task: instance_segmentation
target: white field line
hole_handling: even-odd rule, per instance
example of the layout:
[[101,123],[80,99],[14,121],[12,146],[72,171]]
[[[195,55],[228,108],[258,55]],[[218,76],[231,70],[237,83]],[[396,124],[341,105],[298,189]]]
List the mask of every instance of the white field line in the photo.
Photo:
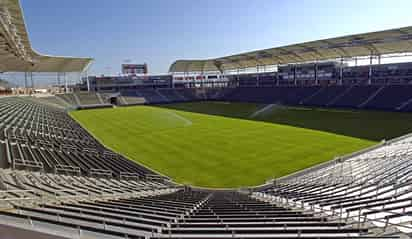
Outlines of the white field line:
[[165,111],[176,118],[178,118],[179,119],[185,123],[185,126],[189,126],[193,124],[193,122],[186,118],[172,111]]
[[254,118],[260,114],[265,112],[269,110],[276,105],[274,104],[269,104],[264,107],[256,111],[249,116],[249,118]]

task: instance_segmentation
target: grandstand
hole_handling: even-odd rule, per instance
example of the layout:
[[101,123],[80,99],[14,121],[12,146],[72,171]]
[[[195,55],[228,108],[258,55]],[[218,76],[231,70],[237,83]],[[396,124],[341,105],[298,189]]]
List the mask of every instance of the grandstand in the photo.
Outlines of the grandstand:
[[[412,135],[406,135],[369,148],[268,182],[260,186],[235,189],[210,189],[178,184],[171,179],[108,148],[67,114],[71,110],[130,105],[204,101],[252,102],[265,104],[383,110],[412,112],[412,67],[410,63],[386,65],[345,67],[335,62],[317,63],[313,64],[308,62],[364,56],[374,56],[411,51],[412,27],[404,28],[306,43],[207,60],[180,60],[172,64],[169,71],[174,74],[184,72],[183,82],[173,82],[174,77],[165,76],[164,83],[146,82],[142,85],[136,81],[95,85],[87,83],[88,91],[78,91],[42,97],[17,96],[0,97],[0,238],[6,231],[13,232],[14,238],[87,238],[314,238],[408,238],[412,229],[411,172],[411,153]],[[82,72],[91,64],[92,58],[57,57],[42,55],[33,50],[29,42],[19,0],[2,1],[0,19],[6,23],[0,31],[0,43],[8,46],[6,51],[0,51],[1,71],[34,72]],[[282,65],[278,72],[224,75],[225,71],[236,69],[239,65],[258,68],[262,62],[268,65]],[[220,72],[216,77],[199,76],[186,81],[187,72]],[[287,65],[301,63],[300,67]]]
[[312,210],[319,210],[327,214],[336,216],[339,220],[356,224],[360,227],[368,223],[379,226],[384,233],[388,230],[393,233],[397,230],[410,233],[410,211],[411,207],[410,200],[410,151],[411,135],[406,136],[387,142],[376,148],[348,157],[340,158],[322,165],[307,169],[292,175],[276,180],[269,186],[253,195],[267,201],[280,202]]
[[[138,104],[163,104],[183,102],[204,101],[224,101],[287,105],[290,106],[309,106],[337,108],[356,109],[411,112],[412,108],[412,96],[411,85],[336,85],[318,86],[315,85],[311,86],[285,86],[263,87],[212,88],[185,88],[163,89],[141,89],[120,91],[119,96],[119,105]],[[74,105],[78,104],[64,96],[68,102]],[[100,107],[108,107],[108,104],[101,104]]]
[[112,107],[112,104],[107,100],[103,100],[103,98],[100,93],[90,92],[76,92],[72,93],[68,93],[60,94],[55,95],[66,103],[64,104],[70,105],[71,108],[77,109],[81,109],[100,108]]
[[64,109],[71,107],[71,105],[65,101],[60,98],[53,95],[40,95],[42,96],[38,96],[32,99],[33,100],[40,103]]
[[[353,215],[347,220],[343,212],[339,218],[335,215],[319,213],[303,206],[298,202],[291,200],[290,205],[283,202],[292,198],[282,199],[275,198],[278,186],[290,183],[308,184],[305,180],[282,179],[257,190],[249,197],[247,191],[214,191],[194,189],[175,185],[153,172],[130,161],[106,149],[76,123],[61,109],[25,98],[1,98],[3,136],[1,140],[1,154],[5,158],[2,162],[5,169],[0,172],[0,183],[4,197],[1,201],[3,207],[10,210],[0,212],[0,223],[24,229],[36,228],[36,231],[63,236],[71,233],[80,234],[85,237],[129,237],[173,238],[248,237],[271,238],[281,235],[287,238],[301,237],[328,238],[332,237],[345,238],[363,237],[372,238],[384,238],[368,235],[376,228],[368,224],[360,225],[352,221]],[[353,196],[348,198],[333,191],[337,198],[342,197],[347,203],[350,198],[358,203],[367,198],[367,205],[371,207],[370,201],[389,202],[407,202],[407,173],[398,176],[399,186],[389,188],[385,183],[393,183],[394,175],[401,168],[407,168],[408,160],[397,155],[408,146],[409,138],[405,137],[369,152],[332,164],[323,175],[329,176],[328,170],[336,171],[340,170],[336,180],[324,179],[330,184],[318,186],[321,190],[341,184],[345,187],[354,188]],[[321,180],[315,180],[316,171],[302,174],[307,181],[320,184],[325,182]],[[376,180],[368,171],[375,164]],[[397,162],[387,160],[386,155],[393,157]],[[388,219],[384,230],[393,223]],[[329,198],[330,191],[324,191],[325,198]],[[342,195],[349,190],[338,188]],[[315,187],[311,183],[308,187],[312,190]],[[365,190],[357,185],[363,183]],[[302,195],[308,196],[302,188]],[[395,196],[385,194],[396,192]],[[381,171],[388,174],[387,179]],[[364,163],[361,159],[368,159]]]

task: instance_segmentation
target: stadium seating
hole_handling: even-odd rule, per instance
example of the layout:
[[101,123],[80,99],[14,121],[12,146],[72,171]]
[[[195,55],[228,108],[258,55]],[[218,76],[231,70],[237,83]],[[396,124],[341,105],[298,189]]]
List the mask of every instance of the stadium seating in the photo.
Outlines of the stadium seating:
[[159,93],[156,89],[142,89],[138,91],[138,96],[141,96],[145,98],[147,102],[154,104],[163,103],[167,103],[169,100],[164,96],[160,94]]
[[346,92],[333,102],[330,106],[341,107],[350,108],[354,108],[359,106],[365,102],[371,96],[381,88],[383,86],[371,85],[354,85],[349,88],[349,91]]
[[56,97],[60,97],[61,99],[65,101],[65,102],[73,107],[75,107],[79,105],[80,104],[75,97],[74,94],[68,93],[66,94],[57,94]]
[[90,105],[103,104],[102,100],[101,99],[99,94],[98,93],[88,92],[78,92],[76,94],[80,102],[80,105]]
[[35,97],[31,98],[31,99],[40,103],[56,107],[63,108],[67,108],[72,106],[66,102],[59,97],[58,97],[51,95],[49,96]]
[[230,101],[245,102],[264,103],[268,104],[273,103],[289,105],[297,105],[302,104],[303,101],[311,96],[320,90],[320,87],[316,86],[306,87],[282,86],[280,87],[266,87],[262,88],[258,87],[241,87],[232,89],[231,91],[223,96],[224,99]]
[[181,95],[179,91],[172,89],[158,89],[157,92],[165,98],[166,98],[168,102],[183,102],[188,100],[182,95]]
[[329,215],[334,215],[344,222],[352,221],[359,226],[370,223],[381,228],[385,233],[391,226],[405,232],[409,230],[407,225],[412,221],[410,217],[412,208],[411,199],[412,192],[410,184],[411,175],[411,151],[412,137],[408,135],[389,142],[385,142],[378,146],[355,155],[335,160],[297,173],[275,181],[272,185],[255,194],[256,198],[276,203],[283,203],[313,210],[320,210]]
[[207,199],[195,212],[173,224],[167,229],[161,231],[172,238],[179,238],[183,237],[196,238],[245,238],[249,237],[254,238],[271,238],[282,235],[287,238],[304,237],[315,234],[317,238],[320,238],[333,236],[337,237],[341,236],[344,238],[349,236],[356,237],[368,230],[362,229],[355,229],[345,228],[345,223],[328,222],[327,218],[296,209],[289,209],[266,203],[250,198],[247,194],[243,194],[234,192],[214,192],[206,196]]
[[174,89],[180,92],[179,93],[187,100],[190,101],[196,101],[207,100],[206,95],[202,94],[205,93],[197,90],[198,89],[192,88],[184,88],[180,89]]
[[29,168],[41,170],[48,172],[69,172],[83,175],[104,174],[109,174],[115,176],[131,173],[141,176],[152,173],[151,171],[132,162],[106,149],[99,143],[85,130],[68,116],[63,110],[53,107],[40,104],[25,98],[2,98],[0,101],[0,129],[6,148],[6,156],[3,160],[2,164],[14,168]]
[[[117,197],[106,189],[102,189],[105,200],[94,197],[87,199],[86,188],[82,191],[57,190],[58,194],[52,200],[40,202],[30,205],[19,203],[15,204],[12,210],[0,211],[0,223],[12,221],[15,227],[26,228],[28,224],[32,230],[58,234],[62,236],[73,235],[80,235],[86,238],[280,238],[360,238],[368,232],[367,228],[351,228],[345,222],[330,221],[327,217],[310,212],[304,212],[300,209],[290,209],[266,203],[237,192],[216,192],[176,188],[165,188],[158,185],[152,186],[150,190],[144,188],[139,191],[127,185],[133,182],[123,182],[122,189],[130,192],[121,194],[117,193]],[[69,196],[74,199],[70,201],[60,199]],[[76,194],[83,192],[83,197]],[[100,185],[107,184],[103,180]]]
[[335,85],[331,86],[299,86],[259,87],[245,87],[233,88],[229,91],[216,99],[229,101],[261,103],[270,104],[299,105],[325,107],[339,107],[361,109],[390,110],[393,111],[411,111],[412,107],[412,86],[406,85],[389,85],[385,86],[373,85],[353,85],[349,86],[343,85]]
[[412,99],[412,86],[408,85],[389,85],[384,87],[381,91],[374,96],[368,103],[364,105],[364,108],[377,109],[390,110],[394,110],[401,106],[405,102]]
[[[299,185],[293,180],[285,180],[278,184],[268,185],[251,195],[249,191],[217,191],[191,188],[177,185],[166,178],[107,149],[72,119],[63,109],[48,102],[27,97],[0,98],[0,160],[0,220],[0,224],[11,225],[15,228],[68,237],[75,235],[82,238],[293,238],[393,238],[385,236],[373,237],[370,225],[356,223],[325,213],[319,213],[299,203],[292,205],[274,198],[283,197],[290,184],[294,187],[287,194],[291,202],[299,196],[312,200],[325,199],[324,204],[331,198],[351,203],[365,203],[369,206],[388,201],[409,204],[406,198],[409,187],[407,177],[408,171],[399,171],[410,164],[406,158],[398,157],[408,153],[407,147],[412,141],[407,139],[388,144],[389,149],[377,149],[349,160],[354,162],[351,169],[361,173],[355,177],[346,175],[347,163],[343,166],[343,177],[328,181],[328,187]],[[236,96],[237,92],[233,89],[204,90],[200,89],[181,89],[173,93],[162,89],[163,96],[153,90],[135,93],[148,96],[151,100],[166,97],[177,99],[177,92],[186,99],[219,99],[223,93]],[[286,102],[299,102],[321,90],[321,87],[294,88],[281,88],[294,94],[282,94]],[[393,183],[394,173],[398,172],[399,185],[388,189],[384,183]],[[337,189],[332,189],[332,185],[338,185],[344,179],[356,183],[343,185]],[[264,92],[273,100],[282,99],[272,95],[273,88],[269,88]],[[391,214],[386,218],[388,223],[404,215]],[[353,207],[344,208],[340,201],[339,210],[351,211]],[[348,197],[341,193],[346,186],[346,192],[355,192]],[[361,211],[371,214],[380,207],[371,207],[371,211]],[[367,174],[367,167],[372,168],[376,174]],[[320,194],[310,194],[315,188],[319,188]],[[310,172],[302,175],[306,179],[312,177]],[[357,183],[361,184],[365,189],[361,190]],[[388,197],[385,193],[396,192]],[[391,154],[382,156],[383,151]],[[378,158],[377,162],[368,160]],[[335,165],[333,170],[341,169]],[[394,160],[387,160],[390,155]],[[374,197],[368,194],[380,195]]]
[[96,108],[100,108],[111,107],[113,106],[109,103],[105,103],[99,93],[91,92],[78,92],[74,93],[58,94],[56,96],[62,99],[63,100],[73,108],[77,109]]
[[344,86],[327,86],[323,87],[318,91],[311,97],[307,99],[302,102],[304,105],[315,106],[328,106],[331,101],[332,101],[346,91],[348,87]]
[[120,104],[123,105],[136,105],[145,104],[146,102],[145,98],[141,97],[133,97],[125,96],[121,96],[121,99]]
[[166,88],[164,89],[148,89],[126,90],[121,90],[121,96],[124,100],[123,105],[144,104],[156,104],[169,103],[186,102],[206,100],[223,100],[224,96],[227,92],[232,90],[228,88],[182,88],[170,89]]

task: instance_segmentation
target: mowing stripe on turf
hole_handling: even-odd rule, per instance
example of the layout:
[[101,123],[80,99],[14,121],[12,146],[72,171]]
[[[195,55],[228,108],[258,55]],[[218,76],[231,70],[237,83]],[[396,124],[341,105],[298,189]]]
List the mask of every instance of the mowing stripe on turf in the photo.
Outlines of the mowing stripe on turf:
[[165,111],[168,113],[178,119],[179,119],[185,123],[185,126],[189,126],[193,124],[192,121],[191,121],[188,119],[180,115],[175,113],[176,112],[170,111]]

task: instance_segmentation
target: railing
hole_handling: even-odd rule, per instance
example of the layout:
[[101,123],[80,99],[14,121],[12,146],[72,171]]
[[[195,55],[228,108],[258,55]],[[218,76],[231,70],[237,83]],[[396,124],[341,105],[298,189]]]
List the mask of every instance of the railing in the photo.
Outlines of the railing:
[[145,177],[145,179],[149,180],[158,181],[164,182],[165,181],[170,181],[171,179],[169,177],[161,175],[155,174],[146,174]]
[[[1,196],[0,203],[0,207],[4,208],[8,208],[13,207],[14,204],[19,203],[39,203],[39,196],[37,195],[42,195],[36,190],[8,190],[4,191],[0,191],[0,198]],[[15,196],[16,194],[21,196],[17,197]]]
[[[0,208],[11,208],[15,205],[24,204],[29,203],[27,204],[35,205],[44,204],[52,202],[63,202],[69,200],[79,201],[80,200],[98,200],[114,198],[127,198],[134,197],[147,196],[162,192],[164,190],[178,190],[174,188],[160,189],[154,188],[152,189],[147,189],[143,191],[137,191],[120,193],[116,192],[110,193],[95,193],[89,190],[80,189],[78,190],[71,190],[67,189],[58,190],[54,190],[53,193],[47,193],[43,191],[35,189],[29,190],[8,190],[0,191]],[[65,195],[61,194],[65,193]]]
[[[407,220],[403,222],[393,223],[395,222],[390,222],[390,218],[386,216],[380,217],[371,218],[366,215],[363,215],[362,211],[366,208],[361,208],[353,213],[353,216],[350,210],[348,213],[346,210],[344,210],[341,204],[335,209],[323,207],[317,205],[306,203],[302,201],[297,200],[293,200],[293,198],[289,198],[278,196],[273,195],[265,193],[258,193],[254,195],[259,200],[276,203],[277,205],[281,205],[285,206],[304,210],[308,210],[312,212],[316,215],[317,214],[324,216],[327,216],[336,221],[344,222],[348,225],[358,229],[366,228],[367,229],[378,228],[382,230],[384,236],[387,231],[388,227],[392,226],[393,227],[403,228],[406,231],[412,231],[412,226],[410,226],[411,220]],[[374,227],[366,226],[366,222],[374,224]],[[400,214],[388,211],[384,213],[391,214]]]
[[66,165],[59,164],[55,165],[54,171],[57,175],[57,173],[70,174],[74,174],[79,176],[81,175],[81,171],[79,167],[67,165]]
[[129,180],[133,179],[137,180],[141,178],[140,174],[136,173],[128,172],[120,172],[119,177],[120,180]]
[[19,159],[13,159],[12,162],[12,167],[13,169],[17,169],[19,167],[27,168],[32,169],[36,169],[42,171],[44,170],[44,167],[42,162],[35,162]]
[[97,169],[92,169],[89,171],[89,175],[92,177],[106,177],[110,178],[113,177],[113,172],[111,170]]

